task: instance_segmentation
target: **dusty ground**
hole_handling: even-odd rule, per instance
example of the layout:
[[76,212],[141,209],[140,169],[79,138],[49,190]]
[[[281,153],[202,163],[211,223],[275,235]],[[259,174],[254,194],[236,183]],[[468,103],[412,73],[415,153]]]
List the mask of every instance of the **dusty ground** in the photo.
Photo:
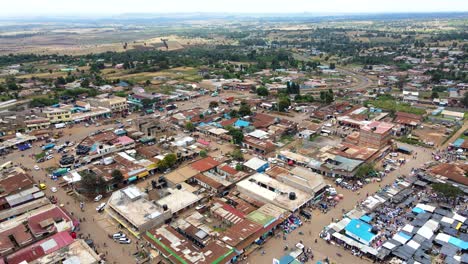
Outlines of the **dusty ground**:
[[442,143],[446,138],[445,132],[447,128],[445,126],[441,126],[437,127],[433,125],[429,124],[423,124],[423,128],[418,128],[414,130],[413,129],[413,134],[417,136],[422,140],[426,142],[433,142],[436,146],[440,146]]

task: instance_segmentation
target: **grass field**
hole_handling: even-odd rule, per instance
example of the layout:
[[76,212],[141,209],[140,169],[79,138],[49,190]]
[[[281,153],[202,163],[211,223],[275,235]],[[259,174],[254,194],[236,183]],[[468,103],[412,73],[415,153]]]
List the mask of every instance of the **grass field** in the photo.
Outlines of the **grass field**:
[[189,67],[179,67],[171,69],[157,72],[146,72],[130,74],[129,71],[125,70],[107,69],[102,71],[105,78],[111,79],[115,79],[128,80],[139,83],[144,82],[148,80],[152,81],[154,77],[166,77],[173,80],[182,80],[194,82],[199,81],[203,78],[197,74],[197,69]]

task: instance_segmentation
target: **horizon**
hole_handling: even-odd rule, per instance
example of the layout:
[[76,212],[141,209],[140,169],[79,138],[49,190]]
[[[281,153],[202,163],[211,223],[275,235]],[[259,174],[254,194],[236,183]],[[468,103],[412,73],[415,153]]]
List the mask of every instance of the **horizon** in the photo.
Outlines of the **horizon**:
[[131,2],[126,0],[82,0],[78,2],[64,2],[60,0],[19,0],[11,1],[4,5],[0,11],[2,18],[13,18],[47,16],[101,16],[119,16],[131,14],[158,15],[209,13],[209,14],[268,15],[304,14],[327,15],[378,14],[425,13],[461,13],[468,12],[468,1],[450,0],[443,1],[435,0],[356,0],[352,1],[346,0],[330,0],[323,2],[312,0],[295,0],[293,4],[286,4],[280,0],[258,0],[254,1],[244,0],[239,0],[235,2],[223,0],[214,1],[210,0],[200,0],[195,2],[188,0],[177,0],[170,2],[158,0],[135,0]]

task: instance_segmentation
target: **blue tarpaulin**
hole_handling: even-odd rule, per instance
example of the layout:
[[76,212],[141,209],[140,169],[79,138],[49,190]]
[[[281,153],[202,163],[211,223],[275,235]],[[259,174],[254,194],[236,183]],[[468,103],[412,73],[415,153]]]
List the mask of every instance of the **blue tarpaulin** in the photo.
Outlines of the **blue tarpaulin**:
[[249,122],[242,120],[237,120],[234,124],[235,127],[247,127],[251,124]]
[[461,147],[461,146],[464,142],[465,140],[461,138],[460,138],[456,140],[455,140],[452,145],[457,148]]
[[424,210],[418,207],[414,207],[412,210],[412,212],[416,213],[417,214],[426,212]]
[[358,219],[352,219],[349,223],[345,228],[346,234],[354,239],[355,239],[360,242],[365,244],[369,244],[374,238],[377,235],[371,232],[372,226]]
[[448,241],[449,243],[454,245],[464,250],[468,249],[468,242],[467,242],[455,237],[450,237]]
[[360,219],[361,220],[368,223],[372,220],[372,217],[371,217],[367,215],[363,215]]

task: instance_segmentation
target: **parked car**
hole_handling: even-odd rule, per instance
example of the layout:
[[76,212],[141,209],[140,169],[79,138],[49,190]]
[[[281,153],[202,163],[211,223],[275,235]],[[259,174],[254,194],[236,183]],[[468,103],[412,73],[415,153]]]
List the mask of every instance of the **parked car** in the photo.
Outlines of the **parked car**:
[[94,200],[95,202],[99,202],[103,197],[102,195],[99,195],[95,197]]
[[35,165],[34,167],[34,171],[35,169],[36,171],[41,169],[40,168],[38,165]]
[[57,188],[56,187],[52,187],[51,190],[52,193],[56,193],[57,192]]
[[112,238],[115,239],[127,238],[126,237],[126,235],[125,234],[121,232],[116,232],[118,233],[113,234]]
[[311,213],[308,212],[304,210],[301,210],[300,212],[300,216],[301,215],[307,219],[311,219],[312,217]]
[[48,160],[52,159],[53,157],[53,155],[48,155],[48,157],[47,155],[45,159]]
[[101,203],[98,207],[97,205],[96,209],[97,212],[102,212],[103,211],[105,206],[106,206],[106,203],[105,202]]
[[121,238],[116,241],[119,242],[121,244],[130,244],[131,242],[132,241],[128,238]]

